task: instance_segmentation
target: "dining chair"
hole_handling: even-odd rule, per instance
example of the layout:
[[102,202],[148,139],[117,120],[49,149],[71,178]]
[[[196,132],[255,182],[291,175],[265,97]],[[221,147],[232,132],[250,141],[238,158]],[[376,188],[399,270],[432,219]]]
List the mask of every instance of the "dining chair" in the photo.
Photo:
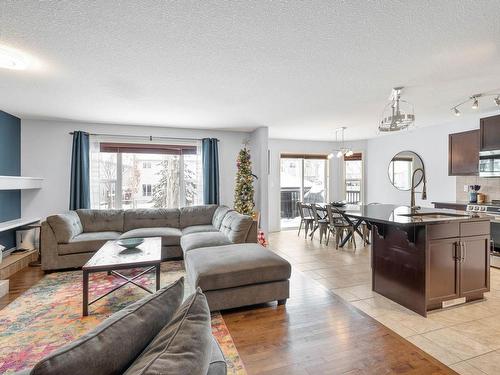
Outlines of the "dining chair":
[[326,244],[328,244],[329,238],[330,233],[335,234],[336,248],[337,250],[340,242],[343,240],[345,234],[351,233],[350,241],[356,250],[356,244],[354,227],[347,222],[344,218],[342,212],[335,207],[328,205],[327,207],[327,211],[330,223],[330,229],[328,232],[327,240]]
[[301,220],[300,221],[298,232],[298,236],[300,236],[300,232],[302,227],[303,224],[304,226],[305,234],[305,238],[307,238],[307,235],[309,228],[313,229],[314,218],[313,217],[310,211],[309,205],[307,205],[303,203],[298,201],[297,204],[297,208],[299,212]]
[[317,204],[311,204],[311,209],[313,214],[314,222],[314,226],[313,230],[311,234],[311,240],[313,239],[315,231],[319,229],[320,237],[320,243],[321,245],[322,241],[323,236],[327,237],[328,225],[328,219],[326,218],[321,217],[318,212],[318,206],[315,205]]

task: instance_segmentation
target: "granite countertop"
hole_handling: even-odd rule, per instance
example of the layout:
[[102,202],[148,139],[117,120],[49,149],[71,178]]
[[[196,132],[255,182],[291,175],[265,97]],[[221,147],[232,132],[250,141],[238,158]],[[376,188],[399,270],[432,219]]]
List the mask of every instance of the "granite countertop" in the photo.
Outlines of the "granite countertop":
[[469,202],[465,201],[434,201],[430,203],[434,203],[448,204],[461,205],[466,205],[470,204]]
[[[406,206],[400,206],[389,204],[381,204],[379,205],[370,205],[348,206],[344,212],[345,216],[356,218],[362,218],[372,222],[377,222],[389,224],[404,225],[420,225],[458,221],[471,220],[490,220],[488,216],[475,214],[467,214],[463,211],[446,209],[424,208],[419,209],[417,213],[425,215],[419,216],[404,216],[412,213],[410,207]],[[457,215],[455,216],[445,216],[447,215]]]

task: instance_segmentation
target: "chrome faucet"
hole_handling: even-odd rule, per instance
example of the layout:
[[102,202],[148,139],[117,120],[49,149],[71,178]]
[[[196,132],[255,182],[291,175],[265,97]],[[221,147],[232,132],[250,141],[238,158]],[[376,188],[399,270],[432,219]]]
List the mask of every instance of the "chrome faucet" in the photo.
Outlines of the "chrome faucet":
[[422,207],[416,206],[415,201],[415,175],[417,171],[422,171],[423,187],[421,199],[423,200],[427,200],[426,185],[426,179],[425,170],[422,168],[416,168],[413,172],[411,180],[411,197],[410,206],[411,210],[418,210]]

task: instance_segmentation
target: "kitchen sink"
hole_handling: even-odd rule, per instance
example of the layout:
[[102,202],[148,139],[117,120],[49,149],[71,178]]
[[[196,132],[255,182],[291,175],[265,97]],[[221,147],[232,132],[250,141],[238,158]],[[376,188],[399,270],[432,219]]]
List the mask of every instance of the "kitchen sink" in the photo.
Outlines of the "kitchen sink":
[[435,219],[438,219],[456,217],[467,217],[470,215],[464,214],[447,213],[431,212],[417,212],[413,213],[405,214],[400,214],[397,216],[416,217]]

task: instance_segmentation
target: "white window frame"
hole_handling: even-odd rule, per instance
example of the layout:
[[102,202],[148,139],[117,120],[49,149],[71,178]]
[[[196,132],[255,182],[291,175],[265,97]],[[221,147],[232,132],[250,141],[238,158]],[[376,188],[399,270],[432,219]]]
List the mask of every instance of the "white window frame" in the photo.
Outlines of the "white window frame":
[[[360,200],[360,204],[364,204],[365,200],[365,155],[364,151],[355,151],[353,150],[354,153],[361,153],[362,169],[361,167],[362,172],[361,185]],[[342,180],[341,182],[342,200],[346,200],[346,174],[345,161],[343,156],[341,159]]]
[[[165,138],[161,141],[156,142],[157,144],[174,145],[181,145],[196,146],[200,164],[197,169],[198,199],[200,205],[203,199],[203,169],[201,165],[201,141],[189,141],[169,140]],[[100,143],[138,143],[143,144],[148,142],[148,140],[135,137],[97,136],[91,136],[91,153],[99,153]],[[114,203],[116,209],[123,209],[123,176],[122,172],[123,166],[123,162],[122,153],[116,153],[116,175]],[[179,156],[179,178],[181,182],[178,187],[180,192],[179,199],[180,205],[186,204],[186,186],[184,182],[185,171],[184,156],[181,152]],[[96,192],[91,191],[92,199],[100,199],[99,186]],[[91,159],[91,180],[92,178],[92,167],[93,163]],[[151,186],[151,198],[153,195],[153,186]],[[95,197],[94,193],[97,193],[97,197]],[[94,206],[93,201],[91,206]],[[99,185],[101,181],[99,180]]]

